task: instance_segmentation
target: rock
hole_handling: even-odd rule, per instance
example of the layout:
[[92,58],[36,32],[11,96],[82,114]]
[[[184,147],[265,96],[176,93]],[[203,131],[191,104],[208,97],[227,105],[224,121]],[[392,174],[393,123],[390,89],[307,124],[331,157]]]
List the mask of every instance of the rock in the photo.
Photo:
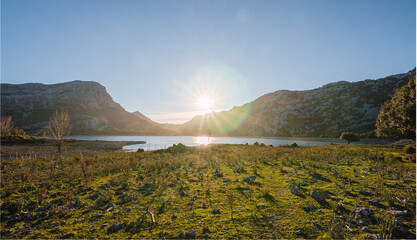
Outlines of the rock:
[[371,232],[370,228],[367,226],[363,227],[362,230],[364,232],[369,232],[367,233]]
[[267,204],[263,203],[260,203],[259,206],[262,207],[267,207]]
[[395,216],[396,217],[401,217],[408,216],[409,214],[408,210],[402,211],[395,210],[391,210],[387,212]]
[[178,218],[174,213],[171,218],[173,220],[177,219]]
[[123,228],[125,224],[115,224],[111,226],[107,229],[107,232],[108,234],[115,233],[122,229]]
[[251,183],[251,182],[255,181],[256,177],[257,176],[247,176],[249,177],[244,177],[242,181],[244,182]]
[[225,178],[223,180],[224,183],[230,183],[233,181],[229,180],[231,179]]
[[398,235],[402,236],[406,238],[408,238],[408,237],[410,234],[409,229],[404,226],[403,226],[398,225],[394,227],[394,233]]
[[195,232],[189,232],[185,233],[185,238],[188,239],[195,239],[196,237],[196,236]]
[[329,191],[325,190],[327,191],[315,191],[311,192],[311,194],[312,198],[316,200],[316,201],[320,203],[320,202],[324,202],[328,197],[329,195]]
[[313,172],[315,173],[311,173],[310,176],[314,179],[316,179],[329,182],[330,180],[321,174],[317,173]]
[[183,190],[180,190],[180,194],[179,192],[181,198],[187,195],[186,194]]
[[299,230],[294,233],[298,235],[302,235],[305,233],[301,230]]
[[193,206],[194,205],[194,201],[190,201],[188,204],[189,206]]
[[375,234],[369,235],[371,234],[369,234],[365,236],[365,239],[379,239],[379,236]]
[[291,185],[289,187],[290,192],[295,195],[300,195],[300,192],[299,191],[295,186]]
[[196,194],[195,197],[194,195],[191,199],[191,201],[195,201],[197,198]]
[[210,212],[213,214],[220,214],[220,209],[214,209]]
[[311,213],[315,211],[317,208],[313,205],[306,205],[308,206],[304,206],[302,207],[304,211]]
[[354,216],[356,220],[366,219],[368,218],[372,218],[374,217],[374,213],[372,209],[364,207],[360,207],[362,208],[357,208],[351,211],[351,215],[353,215]]
[[205,203],[203,203],[202,208],[205,209],[207,208]]
[[205,239],[209,239],[209,235],[208,234],[204,234],[203,237]]

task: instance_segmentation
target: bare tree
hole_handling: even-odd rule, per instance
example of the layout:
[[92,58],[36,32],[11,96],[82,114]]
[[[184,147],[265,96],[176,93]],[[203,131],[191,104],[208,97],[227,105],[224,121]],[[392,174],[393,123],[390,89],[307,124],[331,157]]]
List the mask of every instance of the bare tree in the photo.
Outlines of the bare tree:
[[1,117],[1,135],[5,135],[10,134],[11,131],[13,127],[12,122],[12,118],[11,116],[7,116],[5,117]]
[[58,148],[58,152],[61,152],[61,147],[64,141],[64,137],[68,136],[70,135],[71,127],[70,119],[69,115],[67,111],[55,111],[55,112],[51,117],[49,122],[47,126],[48,134],[56,140]]

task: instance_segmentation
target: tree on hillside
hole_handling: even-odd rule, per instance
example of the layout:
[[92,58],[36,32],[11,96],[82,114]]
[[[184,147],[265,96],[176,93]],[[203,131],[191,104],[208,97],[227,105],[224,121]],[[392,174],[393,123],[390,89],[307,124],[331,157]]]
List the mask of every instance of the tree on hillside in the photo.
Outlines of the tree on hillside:
[[2,115],[1,120],[1,136],[10,134],[13,128],[12,121],[12,117],[10,116],[3,117]]
[[416,135],[416,76],[414,75],[407,84],[400,88],[396,90],[393,97],[389,100],[384,103],[376,120],[376,134],[378,137],[389,138],[404,138],[415,139]]
[[68,136],[70,135],[71,127],[70,119],[69,115],[67,111],[55,111],[55,112],[51,117],[49,122],[47,126],[48,134],[56,140],[58,149],[58,152],[61,152],[61,147],[64,141],[64,137]]
[[356,141],[360,141],[360,137],[357,134],[349,132],[343,132],[340,137],[340,139],[345,140],[350,144],[350,142]]

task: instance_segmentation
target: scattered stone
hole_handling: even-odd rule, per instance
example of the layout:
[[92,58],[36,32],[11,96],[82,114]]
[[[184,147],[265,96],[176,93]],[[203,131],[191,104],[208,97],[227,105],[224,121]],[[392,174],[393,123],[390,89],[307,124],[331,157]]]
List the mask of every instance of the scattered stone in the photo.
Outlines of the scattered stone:
[[299,230],[294,233],[298,235],[303,235],[304,234],[302,230]]
[[194,201],[190,201],[188,204],[189,206],[193,206],[194,205]]
[[243,180],[243,182],[251,183],[251,182],[255,181],[256,177],[257,176],[247,176],[249,177],[244,177]]
[[185,233],[186,240],[187,239],[195,239],[196,237],[196,236],[195,232],[189,232]]
[[395,210],[391,210],[387,212],[395,216],[396,217],[400,217],[407,216],[409,215],[409,211],[408,210],[402,211]]
[[374,217],[374,213],[372,209],[364,207],[360,207],[362,208],[357,208],[351,211],[351,215],[353,215],[357,221],[358,220],[365,219]]
[[365,236],[365,239],[379,239],[379,236],[375,234],[369,235],[371,234],[369,234]]
[[300,195],[300,192],[299,191],[295,186],[291,185],[289,187],[291,193],[295,195]]
[[263,203],[260,203],[259,206],[262,207],[267,207],[267,204]]
[[225,178],[223,180],[224,183],[230,183],[233,181],[229,180],[231,179]]
[[311,192],[311,194],[312,198],[316,200],[316,201],[320,203],[320,202],[324,202],[329,196],[329,191],[327,190],[325,191],[315,191]]
[[302,207],[304,211],[309,212],[307,213],[311,213],[314,212],[317,208],[313,205],[306,205],[308,206],[304,206]]
[[194,195],[191,199],[191,201],[195,201],[197,198],[196,194],[195,197]]
[[214,209],[210,212],[213,214],[220,214],[220,209]]
[[317,173],[312,173],[310,174],[313,179],[315,179],[325,181],[330,182],[330,180],[321,174]]
[[115,233],[122,229],[123,228],[125,224],[115,224],[111,226],[107,229],[107,232],[108,234]]
[[404,226],[402,226],[398,225],[394,227],[394,232],[399,235],[402,236],[407,237],[405,238],[410,238],[408,237],[410,234],[409,229]]

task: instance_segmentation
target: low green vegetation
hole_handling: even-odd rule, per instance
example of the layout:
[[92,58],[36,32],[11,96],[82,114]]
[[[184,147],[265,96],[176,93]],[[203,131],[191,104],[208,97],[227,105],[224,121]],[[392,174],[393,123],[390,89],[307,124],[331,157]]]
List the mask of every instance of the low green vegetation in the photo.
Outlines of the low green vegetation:
[[58,156],[53,158],[25,157],[1,161],[1,238],[195,238],[238,238],[242,239],[281,238],[415,238],[416,176],[415,153],[406,154],[401,146],[347,145],[280,147],[244,145],[219,145],[189,148],[179,144],[164,151],[130,153],[116,152],[104,152],[88,155]]

